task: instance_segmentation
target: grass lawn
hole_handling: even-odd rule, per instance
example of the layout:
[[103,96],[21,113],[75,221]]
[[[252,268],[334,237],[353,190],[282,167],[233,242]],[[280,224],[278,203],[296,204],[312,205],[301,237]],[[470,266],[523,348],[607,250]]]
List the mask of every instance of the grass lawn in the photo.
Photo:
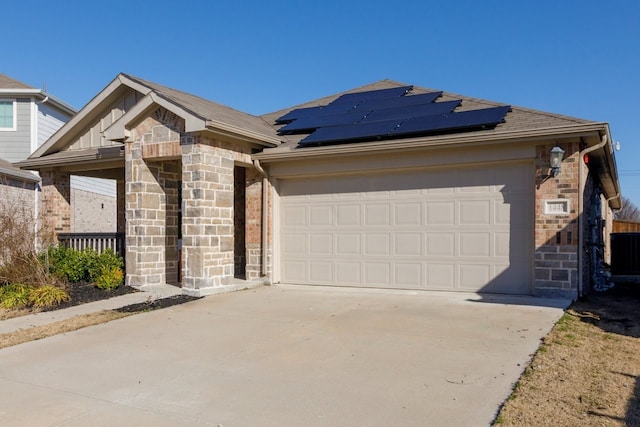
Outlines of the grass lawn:
[[603,294],[592,294],[574,303],[545,339],[496,419],[496,426],[640,426],[640,285],[621,285]]

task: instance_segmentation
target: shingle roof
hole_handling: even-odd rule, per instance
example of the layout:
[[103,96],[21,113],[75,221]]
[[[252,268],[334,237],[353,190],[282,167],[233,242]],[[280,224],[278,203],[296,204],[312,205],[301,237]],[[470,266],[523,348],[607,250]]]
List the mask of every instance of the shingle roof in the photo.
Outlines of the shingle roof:
[[244,129],[273,138],[277,138],[276,129],[267,123],[263,118],[239,111],[232,108],[197,96],[151,82],[142,79],[134,76],[123,74],[126,77],[152,90],[160,96],[178,105],[204,120],[210,120],[220,122],[242,129]]
[[11,78],[5,75],[0,73],[0,89],[34,89],[34,88],[26,84]]
[[[500,133],[516,131],[551,128],[569,125],[592,123],[592,121],[520,107],[512,106],[512,111],[507,114],[504,122],[491,129],[478,131],[489,136],[493,133]],[[386,79],[374,83],[337,94],[325,97],[293,107],[266,114],[261,116],[266,122],[275,124],[277,118],[294,109],[325,105],[342,95],[348,93],[377,90],[403,86],[407,86],[407,84]],[[498,106],[506,104],[456,94],[444,91],[437,102],[457,100],[462,100],[461,106],[455,111],[463,111],[480,109]],[[285,143],[282,147],[295,145],[308,134],[297,134],[295,135],[281,135],[280,137]],[[439,92],[440,90],[414,86],[411,94],[419,94],[431,92]],[[277,125],[275,129],[279,129],[282,125]]]
[[9,162],[5,160],[0,158],[0,175],[10,176],[9,177],[27,181],[36,182],[40,180],[40,178],[32,173],[22,170],[14,166]]

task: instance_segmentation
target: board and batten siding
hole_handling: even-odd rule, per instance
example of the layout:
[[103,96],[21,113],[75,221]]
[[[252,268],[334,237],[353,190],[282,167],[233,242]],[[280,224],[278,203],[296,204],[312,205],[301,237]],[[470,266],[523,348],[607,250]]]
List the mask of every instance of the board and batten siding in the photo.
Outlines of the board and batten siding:
[[16,98],[16,131],[0,131],[0,158],[12,162],[17,162],[25,159],[30,155],[31,125],[31,98]]
[[70,145],[69,150],[79,150],[91,148],[96,148],[108,146],[113,146],[112,142],[105,139],[103,132],[112,124],[126,113],[129,109],[135,105],[142,96],[141,94],[134,90],[130,90],[107,108],[107,112],[104,116],[97,119]]

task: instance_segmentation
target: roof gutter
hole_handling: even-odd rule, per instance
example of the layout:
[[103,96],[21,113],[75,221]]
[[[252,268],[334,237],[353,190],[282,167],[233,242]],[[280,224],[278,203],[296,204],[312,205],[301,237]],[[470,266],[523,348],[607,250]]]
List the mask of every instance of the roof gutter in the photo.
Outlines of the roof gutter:
[[367,153],[417,149],[423,149],[427,147],[433,147],[461,145],[481,142],[493,144],[544,138],[551,139],[561,137],[565,138],[585,136],[594,132],[599,132],[606,127],[606,123],[593,122],[593,123],[564,126],[560,127],[487,134],[487,133],[472,135],[447,135],[435,137],[405,139],[343,145],[336,145],[321,147],[309,147],[302,149],[292,149],[288,151],[271,150],[253,155],[253,159],[258,159],[263,162],[276,161],[297,160],[301,158],[311,158],[319,156],[345,155],[352,154],[362,154],[366,149]]
[[40,89],[0,89],[0,96],[33,96],[38,97],[42,100],[38,103],[41,104],[50,101],[59,108],[69,115],[73,115],[77,113],[77,110],[73,107],[57,98]]

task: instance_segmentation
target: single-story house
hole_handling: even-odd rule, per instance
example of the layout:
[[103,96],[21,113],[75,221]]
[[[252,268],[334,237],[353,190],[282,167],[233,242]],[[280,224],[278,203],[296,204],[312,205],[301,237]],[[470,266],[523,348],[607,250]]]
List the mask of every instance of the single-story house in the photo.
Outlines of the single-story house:
[[118,231],[126,232],[126,284],[136,288],[159,283],[179,284],[187,294],[202,295],[238,287],[238,279],[276,283],[480,292],[575,297],[607,284],[604,273],[613,210],[620,208],[620,188],[608,124],[503,104],[385,80],[269,114],[254,116],[180,91],[121,73],[20,166],[41,172],[43,204],[52,227],[61,232],[69,229],[69,174],[117,179]]

